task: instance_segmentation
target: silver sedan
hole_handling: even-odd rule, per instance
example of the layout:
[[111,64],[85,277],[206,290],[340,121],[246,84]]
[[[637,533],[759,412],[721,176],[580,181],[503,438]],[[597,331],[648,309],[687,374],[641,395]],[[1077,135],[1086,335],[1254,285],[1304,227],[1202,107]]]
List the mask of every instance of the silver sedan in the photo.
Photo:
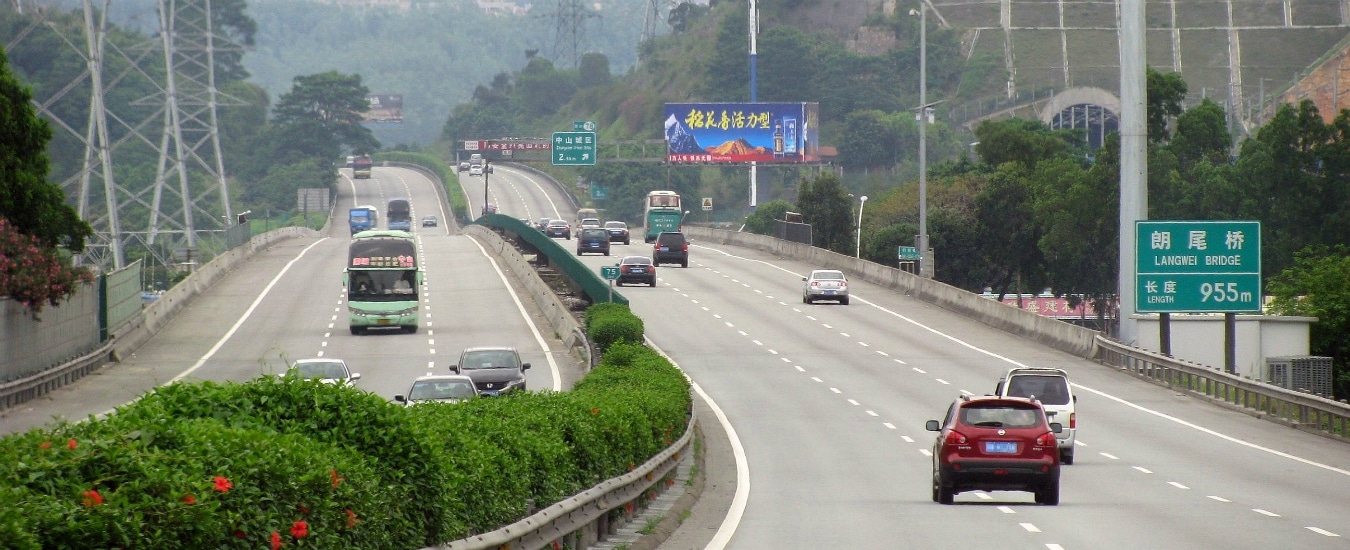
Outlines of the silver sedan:
[[818,300],[833,300],[842,305],[849,305],[849,295],[847,279],[843,272],[836,270],[813,270],[808,277],[804,277],[803,303],[811,304]]

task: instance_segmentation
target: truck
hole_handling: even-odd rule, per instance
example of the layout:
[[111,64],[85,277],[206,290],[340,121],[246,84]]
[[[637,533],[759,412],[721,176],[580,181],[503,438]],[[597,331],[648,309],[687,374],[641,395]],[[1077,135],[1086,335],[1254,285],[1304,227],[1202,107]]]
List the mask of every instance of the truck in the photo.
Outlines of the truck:
[[410,199],[405,197],[390,199],[387,206],[387,221],[388,229],[393,230],[412,231],[412,216],[411,212]]
[[371,173],[373,162],[371,158],[367,155],[362,155],[356,157],[353,161],[353,179],[368,179],[371,177]]
[[365,231],[378,229],[378,211],[373,206],[366,205],[355,207],[349,210],[349,227],[352,235]]

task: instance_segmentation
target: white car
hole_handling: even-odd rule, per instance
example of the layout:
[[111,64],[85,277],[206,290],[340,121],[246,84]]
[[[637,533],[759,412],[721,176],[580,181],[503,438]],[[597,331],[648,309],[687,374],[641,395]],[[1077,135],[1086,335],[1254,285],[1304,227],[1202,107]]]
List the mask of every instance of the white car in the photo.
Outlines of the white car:
[[469,172],[469,176],[483,176],[483,168],[481,164],[470,165]]
[[431,375],[419,377],[415,380],[406,395],[400,394],[395,396],[395,401],[402,403],[406,406],[428,402],[445,402],[452,403],[479,398],[479,393],[475,387],[472,379],[464,375]]
[[585,218],[580,220],[579,224],[579,228],[587,228],[589,227],[598,228],[602,227],[602,223],[600,219],[596,218]]
[[836,270],[813,270],[809,276],[802,279],[804,283],[803,294],[803,303],[811,304],[818,300],[833,300],[842,305],[849,305],[849,295],[847,279],[843,272]]
[[316,379],[326,383],[348,386],[354,385],[354,381],[361,378],[360,373],[351,372],[344,360],[335,358],[308,358],[295,361],[290,370],[303,379]]
[[1076,436],[1076,397],[1068,380],[1068,373],[1062,369],[1025,367],[1010,369],[996,386],[995,394],[1000,397],[1018,397],[1032,399],[1039,402],[1044,410],[1049,421],[1061,423],[1063,430],[1056,434],[1062,465],[1073,465]]

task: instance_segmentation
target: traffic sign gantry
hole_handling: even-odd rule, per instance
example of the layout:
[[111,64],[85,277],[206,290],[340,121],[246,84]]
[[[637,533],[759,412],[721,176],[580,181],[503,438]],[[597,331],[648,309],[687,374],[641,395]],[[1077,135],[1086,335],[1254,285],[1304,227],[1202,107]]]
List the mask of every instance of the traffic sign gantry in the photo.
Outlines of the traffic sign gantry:
[[1185,312],[1248,312],[1261,310],[1260,221],[1136,221],[1136,311],[1142,313]]
[[553,132],[552,137],[552,165],[594,165],[596,161],[596,143],[595,132]]

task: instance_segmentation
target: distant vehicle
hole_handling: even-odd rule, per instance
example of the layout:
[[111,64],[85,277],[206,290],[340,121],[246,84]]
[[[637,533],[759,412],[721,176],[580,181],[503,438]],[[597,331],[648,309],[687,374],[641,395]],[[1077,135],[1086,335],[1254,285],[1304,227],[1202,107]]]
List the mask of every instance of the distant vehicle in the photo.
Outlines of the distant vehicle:
[[473,153],[470,157],[469,161],[468,161],[470,165],[479,165],[483,164],[484,159],[480,153]]
[[456,374],[466,375],[472,379],[481,397],[490,397],[505,395],[519,391],[526,391],[526,380],[523,372],[531,367],[529,363],[522,363],[515,348],[495,346],[493,347],[474,347],[463,350],[457,364],[449,368]]
[[678,263],[683,267],[688,267],[688,243],[683,232],[661,232],[656,236],[653,252],[653,264],[659,266],[663,263]]
[[490,203],[485,205],[482,213],[483,215],[494,214],[498,213],[498,209],[496,205]]
[[596,227],[583,227],[578,232],[576,254],[580,256],[586,253],[602,253],[606,256],[610,255],[610,242],[608,232],[602,228]]
[[295,372],[297,376],[303,379],[318,380],[326,383],[347,386],[353,385],[354,381],[361,378],[360,373],[352,373],[344,360],[335,358],[308,358],[295,361],[290,370]]
[[1061,462],[1066,465],[1072,465],[1074,461],[1074,452],[1076,441],[1076,397],[1068,380],[1068,373],[1062,369],[1027,367],[1010,369],[998,383],[994,394],[1001,397],[1012,397],[1033,398],[1040,403],[1050,421],[1062,424],[1065,429],[1056,433]]
[[567,221],[559,219],[554,219],[549,221],[544,231],[547,236],[552,237],[562,237],[568,240],[571,240],[571,229],[570,225]]
[[650,192],[647,196],[644,203],[644,242],[651,243],[660,232],[680,232],[684,214],[682,208],[680,195],[673,191],[658,190]]
[[803,278],[803,303],[811,304],[818,300],[833,300],[842,305],[849,305],[849,293],[847,279],[843,272],[836,270],[813,270],[808,276]]
[[372,159],[367,155],[362,155],[353,159],[353,179],[370,179],[373,163]]
[[932,500],[941,504],[952,504],[955,495],[967,491],[1028,491],[1034,493],[1036,504],[1057,505],[1060,499],[1060,464],[1056,437],[1063,427],[1057,422],[1049,422],[1040,403],[1029,399],[988,396],[977,397],[963,396],[951,403],[943,421],[928,420],[925,429],[937,433],[932,449]]
[[608,221],[604,223],[604,227],[609,234],[611,242],[621,242],[625,245],[630,244],[630,235],[628,227],[626,223],[622,221]]
[[469,169],[469,176],[483,176],[483,165],[471,165]]
[[351,155],[346,156],[345,167],[349,168],[353,168],[354,164],[355,156]]
[[378,228],[378,211],[374,206],[366,205],[358,206],[349,210],[349,225],[350,233],[354,235],[362,231],[373,230]]
[[541,218],[534,224],[537,229],[541,231],[545,230],[548,224],[551,219],[549,218]]
[[579,228],[586,228],[590,227],[597,228],[601,228],[602,226],[601,220],[597,218],[586,218],[580,220],[579,224]]
[[388,229],[392,230],[411,231],[412,227],[411,221],[412,217],[410,202],[409,198],[395,198],[388,201],[387,209]]
[[420,403],[437,402],[455,403],[463,401],[476,399],[480,397],[471,378],[463,375],[428,375],[415,379],[407,394],[397,394],[394,399],[408,407]]
[[656,267],[649,258],[642,256],[626,256],[619,262],[620,272],[619,278],[614,282],[618,287],[630,283],[646,284],[652,287],[656,287]]
[[458,164],[458,171],[463,172],[468,171],[470,167],[470,163],[467,161],[463,161]]
[[598,211],[593,208],[579,208],[576,213],[576,220],[580,226],[581,221],[586,219],[593,218],[597,219],[600,217]]
[[403,231],[366,231],[355,236],[349,246],[349,257],[343,280],[347,293],[347,305],[350,333],[363,335],[369,328],[399,328],[408,333],[416,333],[419,327],[419,290],[423,281],[423,274],[418,261],[416,244],[412,235]]
[[436,216],[427,216],[422,219],[422,227],[436,227],[438,224],[438,220]]

